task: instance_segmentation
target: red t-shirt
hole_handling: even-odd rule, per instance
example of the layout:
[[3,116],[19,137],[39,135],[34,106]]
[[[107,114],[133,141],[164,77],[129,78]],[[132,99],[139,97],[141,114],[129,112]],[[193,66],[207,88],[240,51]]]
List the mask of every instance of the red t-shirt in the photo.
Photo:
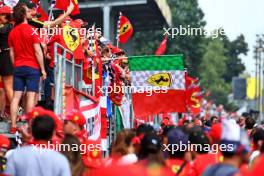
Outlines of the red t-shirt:
[[34,31],[34,27],[28,24],[24,23],[17,25],[10,33],[8,39],[9,47],[13,47],[14,48],[15,56],[14,65],[15,67],[26,66],[38,69],[40,68],[37,60],[35,55],[35,51],[33,45],[33,44],[38,43],[40,43],[39,35]]
[[[177,173],[182,166],[183,166],[184,162],[183,160],[177,159],[168,159],[167,161],[166,159],[167,168],[168,166],[170,170],[173,174],[177,174]],[[177,175],[181,176],[185,176],[189,175],[190,169],[190,164],[191,163],[187,162],[186,163],[182,169],[180,173],[180,174]]]
[[211,165],[215,164],[219,162],[218,155],[216,154],[209,153],[207,154],[200,154],[196,157],[191,166],[191,167],[189,175],[192,176],[198,176],[202,175],[203,172],[207,169],[209,165]]

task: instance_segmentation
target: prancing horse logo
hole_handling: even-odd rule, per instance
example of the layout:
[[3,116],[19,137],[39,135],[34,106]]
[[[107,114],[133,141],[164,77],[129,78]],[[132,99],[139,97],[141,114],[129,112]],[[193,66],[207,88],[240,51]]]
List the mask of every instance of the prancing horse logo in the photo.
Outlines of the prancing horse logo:
[[171,83],[171,77],[169,73],[157,73],[159,74],[155,74],[151,76],[147,79],[147,83],[153,86],[164,87],[170,87]]
[[66,45],[71,51],[75,51],[79,45],[80,43],[80,36],[77,29],[70,26],[71,25],[67,25],[63,27],[63,37]]

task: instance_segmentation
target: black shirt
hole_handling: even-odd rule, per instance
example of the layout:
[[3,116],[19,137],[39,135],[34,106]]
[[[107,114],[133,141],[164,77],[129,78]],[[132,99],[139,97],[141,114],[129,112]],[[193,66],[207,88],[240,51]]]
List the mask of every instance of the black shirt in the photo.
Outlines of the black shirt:
[[13,28],[13,24],[9,23],[5,24],[4,26],[0,27],[0,49],[2,50],[8,48],[9,48],[8,43],[8,37],[10,32]]

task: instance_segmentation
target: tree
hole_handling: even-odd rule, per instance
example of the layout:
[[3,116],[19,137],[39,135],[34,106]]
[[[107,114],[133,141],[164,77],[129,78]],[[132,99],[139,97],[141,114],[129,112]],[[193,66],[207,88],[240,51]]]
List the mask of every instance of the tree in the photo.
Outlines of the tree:
[[243,35],[241,33],[241,35],[237,37],[234,41],[230,41],[227,36],[223,36],[222,41],[223,39],[224,45],[225,49],[226,47],[226,52],[225,54],[228,59],[226,61],[227,68],[226,72],[223,76],[226,82],[231,83],[233,77],[238,76],[245,70],[245,66],[242,62],[241,58],[239,56],[242,54],[247,55],[248,49],[248,45],[245,41],[245,39]]
[[222,78],[225,73],[227,68],[226,63],[227,57],[225,56],[226,50],[222,41],[218,39],[207,39],[209,40],[208,45],[202,59],[201,63],[199,67],[199,71],[202,85],[205,89],[210,91],[211,93],[209,97],[209,99],[213,100],[216,104],[221,104],[226,105],[227,101],[227,96],[230,91],[230,85],[226,84],[225,80]]
[[[178,36],[174,39],[169,37],[167,45],[168,45],[166,54],[184,54],[186,66],[190,75],[194,76],[198,76],[198,65],[200,64],[204,49],[205,36],[201,35],[192,36],[190,35],[186,35],[184,36]],[[199,8],[197,0],[166,0],[171,8],[172,15],[172,19],[173,27],[177,28],[181,25],[187,29],[188,25],[192,28],[203,28],[206,24],[203,18],[204,15],[201,9]],[[134,42],[135,54],[138,55],[154,54],[155,51],[159,45],[163,38],[164,31],[162,25],[160,30],[145,31],[137,32],[134,36]]]

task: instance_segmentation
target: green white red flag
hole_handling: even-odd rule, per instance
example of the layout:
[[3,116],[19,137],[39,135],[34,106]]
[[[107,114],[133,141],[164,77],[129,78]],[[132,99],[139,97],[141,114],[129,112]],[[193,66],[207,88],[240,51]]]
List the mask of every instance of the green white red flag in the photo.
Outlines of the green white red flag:
[[183,56],[181,55],[176,55],[172,56],[138,56],[129,58],[129,66],[131,77],[131,83],[132,97],[134,112],[136,117],[141,117],[158,114],[164,113],[175,112],[186,112],[185,85],[185,74]]

